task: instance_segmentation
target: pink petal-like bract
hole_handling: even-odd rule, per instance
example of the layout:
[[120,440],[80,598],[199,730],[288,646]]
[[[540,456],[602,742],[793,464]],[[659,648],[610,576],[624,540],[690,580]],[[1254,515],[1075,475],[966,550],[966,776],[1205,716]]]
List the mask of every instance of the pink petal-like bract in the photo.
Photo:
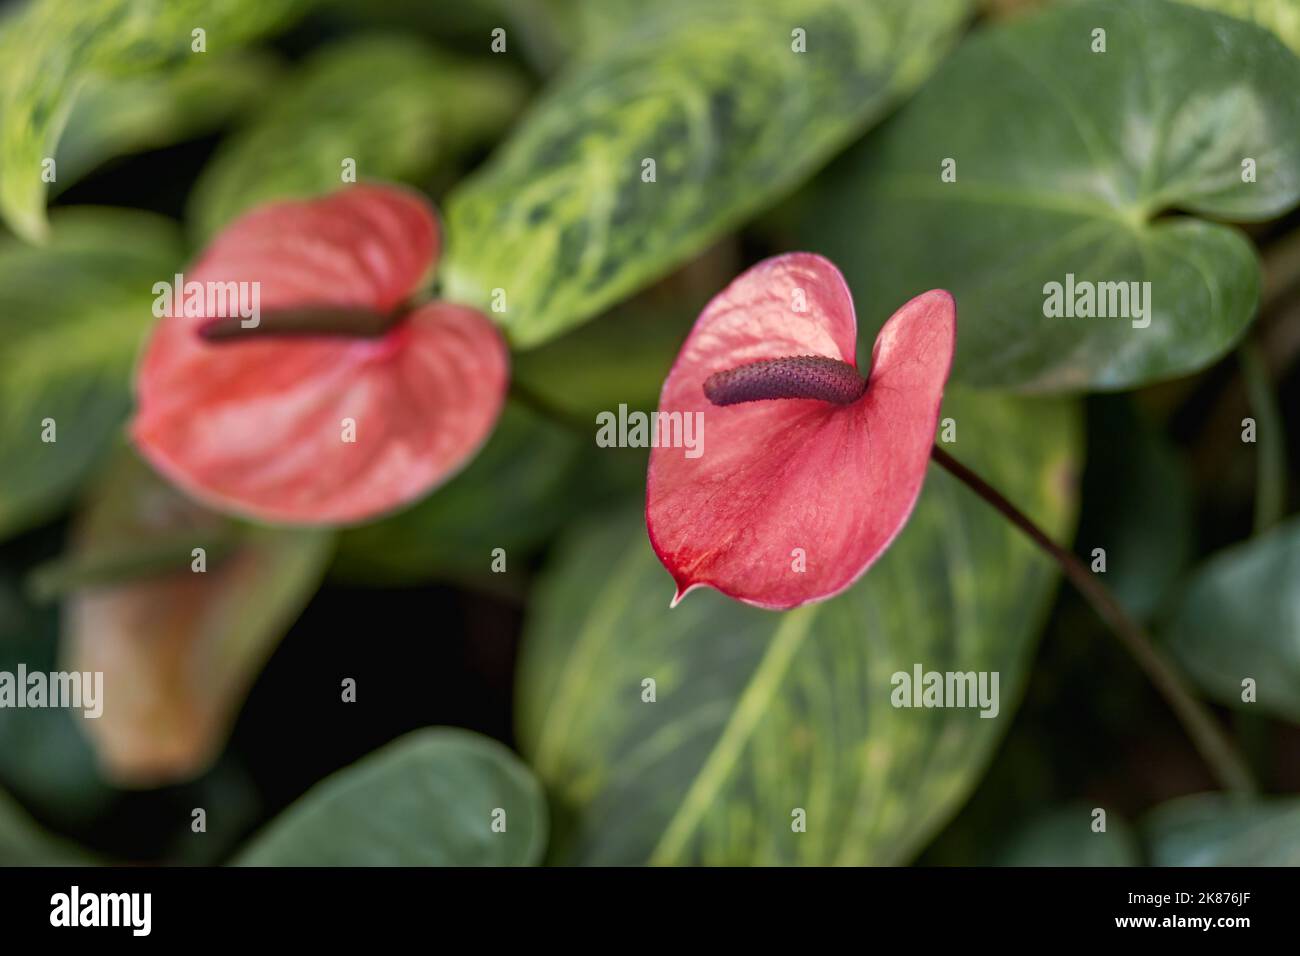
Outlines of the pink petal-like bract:
[[811,398],[770,399],[723,406],[711,404],[702,386],[711,375],[761,360],[798,356],[820,356],[856,365],[856,320],[850,292],[836,266],[816,254],[792,253],[763,261],[741,275],[707,305],[687,339],[663,387],[660,402],[660,434],[674,434],[663,413],[702,414],[703,438],[693,457],[661,441],[651,452],[647,480],[646,516],[651,545],[678,585],[674,604],[696,586],[710,586],[735,599],[769,609],[787,609],[836,595],[862,575],[899,533],[913,509],[925,477],[955,343],[955,308],[948,292],[933,290],[906,302],[883,326],[875,343],[868,383],[862,396],[843,405]]
[[[506,345],[488,319],[472,308],[437,301],[414,309],[377,337],[327,335],[251,337],[241,341],[211,342],[198,334],[218,316],[185,314],[177,302],[172,315],[159,320],[136,375],[138,408],[129,433],[142,454],[177,486],[218,509],[269,522],[296,524],[345,524],[369,519],[422,496],[464,465],[489,435],[503,404],[508,375]],[[246,214],[223,231],[184,276],[185,283],[259,283],[261,314],[300,308],[357,308],[385,314],[400,308],[434,266],[440,242],[432,208],[414,193],[393,186],[355,185],[318,200],[276,203]]]

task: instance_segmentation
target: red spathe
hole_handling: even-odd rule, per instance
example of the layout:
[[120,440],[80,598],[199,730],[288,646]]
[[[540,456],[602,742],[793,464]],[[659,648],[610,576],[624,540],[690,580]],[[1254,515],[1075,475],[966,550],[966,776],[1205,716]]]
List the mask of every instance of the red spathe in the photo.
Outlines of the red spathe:
[[[472,308],[434,301],[416,309],[380,337],[250,337],[247,341],[210,342],[197,331],[216,316],[185,316],[178,306],[157,324],[136,376],[138,409],[129,431],[137,448],[163,475],[194,497],[221,510],[275,523],[342,524],[367,520],[423,496],[462,467],[488,437],[503,404],[508,375],[506,347],[490,320]],[[315,201],[275,203],[244,215],[221,233],[184,278],[186,282],[259,282],[261,312],[308,306],[353,306],[386,313],[403,303],[432,269],[438,253],[438,227],[431,207],[414,193],[393,187],[356,185]]]
[[664,384],[659,411],[704,414],[704,454],[694,459],[671,447],[652,448],[648,470],[646,513],[651,545],[678,585],[674,604],[694,587],[710,586],[738,600],[769,609],[787,609],[836,595],[860,577],[890,544],[911,514],[925,477],[955,343],[955,307],[948,292],[933,290],[906,302],[884,325],[874,345],[868,386],[861,399],[844,406],[812,399],[765,400],[723,407],[710,404],[702,385],[711,374],[761,359],[818,354],[856,365],[856,320],[850,293],[840,272],[826,258],[794,252],[761,262],[740,276],[705,307]]

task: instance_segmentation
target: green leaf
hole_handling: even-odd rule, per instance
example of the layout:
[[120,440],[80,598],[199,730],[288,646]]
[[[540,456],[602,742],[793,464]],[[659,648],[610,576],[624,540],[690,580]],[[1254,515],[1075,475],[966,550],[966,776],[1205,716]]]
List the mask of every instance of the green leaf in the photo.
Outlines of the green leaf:
[[43,521],[71,495],[111,441],[130,408],[130,371],[141,340],[152,323],[153,283],[168,281],[183,257],[179,234],[171,222],[143,212],[70,206],[55,213],[49,246],[36,249],[12,237],[0,238],[0,450],[0,538]]
[[[311,4],[311,0],[107,0],[42,0],[28,4],[4,23],[0,38],[0,189],[0,214],[15,232],[29,240],[44,241],[47,231],[45,205],[47,184],[42,177],[44,159],[55,157],[59,140],[80,96],[88,96],[101,105],[111,102],[135,108],[126,96],[104,92],[115,82],[136,82],[188,64],[192,57],[224,55],[281,26]],[[207,53],[193,52],[193,30],[204,29]]]
[[1293,0],[1181,0],[1193,5],[1250,21],[1272,30],[1295,51],[1300,53],[1300,6]]
[[[1193,574],[1162,637],[1171,652],[1202,688],[1217,701],[1248,711],[1258,709],[1300,723],[1300,592],[1294,584],[1300,577],[1300,517],[1293,517],[1264,534],[1216,554]],[[1255,682],[1258,702],[1242,702],[1243,681],[1248,678]]]
[[189,208],[201,234],[206,237],[247,208],[272,199],[310,196],[340,188],[344,159],[353,159],[357,178],[421,182],[437,169],[450,165],[465,152],[499,133],[521,106],[526,88],[518,76],[493,62],[447,54],[413,37],[375,35],[344,41],[314,54],[241,132],[222,146],[197,183]]
[[380,521],[342,531],[334,572],[353,581],[386,585],[418,583],[438,576],[475,577],[489,572],[494,548],[506,549],[507,563],[520,560],[539,545],[574,513],[575,504],[570,497],[581,446],[575,433],[513,402],[508,404],[486,445],[461,474],[415,505]]
[[[449,252],[441,274],[448,298],[487,308],[494,289],[505,290],[506,311],[493,313],[518,347],[534,346],[604,310],[670,269],[797,186],[846,143],[919,83],[953,41],[968,9],[967,0],[940,0],[920,5],[907,0],[722,0],[722,2],[661,5],[610,41],[584,54],[526,116],[487,167],[452,192],[447,205]],[[792,51],[794,29],[806,30],[807,53]],[[655,182],[643,181],[646,159],[655,162]]]
[[0,789],[0,866],[82,866],[93,865],[98,862],[89,852],[47,832],[28,816],[24,810],[7,794]]
[[[672,582],[649,548],[641,510],[586,527],[564,542],[538,590],[526,628],[517,687],[517,728],[522,750],[547,788],[555,819],[554,858],[559,863],[888,864],[908,861],[967,796],[1012,717],[1055,577],[1052,566],[990,507],[936,466],[909,523],[884,557],[848,592],[830,601],[782,614],[758,610],[709,591],[695,592],[671,612]],[[959,421],[955,452],[1059,537],[1071,527],[1077,423],[1073,405],[952,391],[943,412]],[[999,714],[986,720],[974,709],[895,709],[891,676],[918,663],[930,671],[999,671]],[[807,811],[807,833],[792,833],[793,809]],[[656,702],[642,702],[646,678],[656,681]]]
[[89,87],[76,100],[56,153],[58,180],[48,185],[52,193],[58,193],[108,158],[161,146],[202,134],[241,112],[261,98],[267,88],[279,81],[279,63],[267,54],[240,52],[223,56],[195,56],[192,63],[153,75],[127,78],[113,83]]
[[[67,828],[86,827],[114,801],[116,794],[105,783],[96,769],[94,754],[79,725],[85,720],[81,711],[61,708],[5,708],[0,708],[0,785],[27,805],[40,808],[47,819]],[[23,592],[19,562],[0,560],[0,670],[16,674],[19,664],[25,664],[29,672],[57,670],[58,617],[56,608],[38,606]]]
[[1141,825],[1142,837],[1148,848],[1151,866],[1300,866],[1300,800],[1294,797],[1246,801],[1215,792],[1181,798],[1159,806],[1144,818]]
[[634,410],[655,411],[664,382],[700,310],[737,274],[739,251],[733,241],[724,241],[630,300],[544,344],[512,356],[512,382],[552,409],[594,428],[597,413],[616,410],[621,403]]
[[[801,241],[839,263],[859,297],[868,333],[918,290],[946,287],[956,298],[960,328],[953,380],[980,385],[1041,391],[1125,388],[1198,370],[1229,350],[1254,317],[1261,271],[1252,247],[1240,230],[1203,219],[1264,220],[1288,211],[1300,195],[1300,61],[1272,36],[1250,24],[1163,0],[1065,5],[986,29],[961,47],[896,120],[849,155],[806,210]],[[1077,283],[1125,283],[1101,288],[1111,317],[1049,317],[1049,283],[1066,284],[1071,274]],[[1131,282],[1151,283],[1141,311],[1118,298]],[[1106,30],[1106,52],[1091,52],[1095,29]],[[1256,182],[1242,182],[1246,158],[1256,161]],[[955,160],[955,182],[940,179],[944,161]]]
[[[120,787],[155,786],[195,777],[216,759],[243,700],[275,646],[318,587],[332,552],[332,532],[247,526],[196,505],[156,475],[130,451],[123,450],[93,492],[75,523],[69,553],[61,574],[46,576],[79,585],[63,603],[62,669],[103,673],[105,705],[101,716],[82,724],[96,748],[105,774]],[[203,570],[197,566],[194,548],[203,548]]]
[[616,409],[620,403],[648,412],[656,410],[663,383],[696,316],[635,303],[618,308],[610,314],[515,357],[512,380],[546,401],[549,406],[592,423],[593,435],[597,412]]
[[505,746],[480,735],[459,729],[437,728],[411,732],[318,784],[270,824],[234,860],[239,865],[270,866],[442,866],[531,865],[538,862],[546,845],[546,806],[539,786],[526,767]]
[[1193,492],[1190,474],[1173,445],[1142,416],[1127,396],[1099,396],[1089,404],[1088,470],[1084,487],[1084,505],[1079,536],[1084,554],[1099,546],[1106,551],[1106,582],[1113,595],[1133,614],[1146,619],[1160,609],[1192,561],[1195,527]]
[[[589,3],[582,0],[541,0],[541,5],[547,14],[546,19],[553,31],[564,34],[570,56],[579,51],[589,53],[594,49],[616,43],[620,35],[646,14],[646,5],[635,0],[604,0],[600,3]],[[665,0],[659,6],[666,6],[682,0]]]
[[998,855],[995,865],[1036,867],[1047,866],[1138,866],[1141,861],[1136,835],[1130,826],[1116,814],[1109,814],[1105,832],[1094,832],[1093,827],[1092,807],[1085,804],[1076,804],[1039,814],[1021,827],[1009,840]]
[[1258,345],[1247,340],[1238,350],[1238,357],[1249,401],[1251,415],[1258,430],[1255,470],[1256,474],[1255,488],[1254,531],[1260,532],[1278,523],[1285,514],[1288,478],[1287,457],[1287,435],[1276,393],[1277,389]]

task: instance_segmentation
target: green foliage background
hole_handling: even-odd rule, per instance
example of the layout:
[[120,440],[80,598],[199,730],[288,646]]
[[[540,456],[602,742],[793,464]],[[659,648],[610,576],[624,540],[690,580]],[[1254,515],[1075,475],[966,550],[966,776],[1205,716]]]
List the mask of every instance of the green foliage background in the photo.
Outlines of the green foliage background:
[[[1300,340],[1300,16],[1287,0],[1027,2],[844,0],[333,2],[327,0],[28,0],[0,21],[0,668],[99,665],[164,703],[147,721],[85,730],[64,713],[0,710],[0,864],[141,861],[265,864],[1248,864],[1300,862],[1300,530],[1289,513],[1300,427],[1291,410]],[[643,533],[644,453],[594,447],[593,414],[622,405],[648,410],[699,307],[753,260],[794,248],[826,253],[844,269],[856,298],[863,353],[895,307],[926,288],[950,288],[959,303],[959,353],[942,413],[958,430],[951,450],[1083,557],[1107,549],[1106,583],[1154,632],[1246,748],[1265,795],[1227,801],[1159,701],[1042,556],[969,490],[933,468],[915,515],[885,559],[842,597],[781,615],[704,593],[669,611],[671,585]],[[335,534],[259,528],[203,511],[120,448],[134,360],[149,330],[152,282],[168,279],[232,218],[262,202],[335,190],[343,157],[363,178],[411,183],[440,204],[447,245],[438,294],[485,309],[504,290],[498,321],[512,348],[513,394],[490,442],[459,476],[403,513]],[[418,699],[315,764],[333,770],[254,780],[255,748],[231,726],[287,686],[275,649],[301,608],[308,623],[344,608],[392,672],[416,667],[412,641],[460,647],[449,682],[494,689],[482,705]],[[929,669],[1000,672],[1001,714],[893,709],[888,676],[919,661]],[[1042,286],[1071,272],[1080,280],[1151,282],[1152,322],[1043,318]],[[182,614],[138,635],[114,631],[94,608],[156,602],[187,569],[193,540],[209,545],[217,568]],[[200,798],[227,807],[202,846],[192,840],[187,808]],[[383,626],[385,605],[426,608],[401,631]],[[501,654],[478,656],[471,620],[485,619]],[[314,741],[321,718],[305,709],[292,731]],[[337,707],[337,677],[311,700]],[[1242,703],[1241,677],[1258,679],[1258,700]],[[495,548],[510,555],[504,575],[488,571]],[[169,666],[141,664],[146,638]],[[807,811],[807,833],[791,831],[792,808]],[[58,443],[41,441],[44,419],[58,422]]]

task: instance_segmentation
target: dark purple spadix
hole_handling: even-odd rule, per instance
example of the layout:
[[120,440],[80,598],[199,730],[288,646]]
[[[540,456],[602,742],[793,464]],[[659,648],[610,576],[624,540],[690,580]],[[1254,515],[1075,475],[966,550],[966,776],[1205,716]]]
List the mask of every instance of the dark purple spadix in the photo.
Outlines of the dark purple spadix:
[[829,357],[805,355],[760,360],[710,375],[703,384],[704,395],[715,405],[724,406],[761,400],[794,398],[815,399],[841,405],[851,404],[864,394],[867,382],[853,365]]
[[371,309],[348,306],[308,306],[269,310],[259,317],[258,325],[246,328],[241,317],[220,317],[204,321],[198,328],[199,336],[211,342],[224,342],[256,337],[334,336],[358,338],[376,338],[386,333],[402,318],[403,310],[399,308],[386,313]]

